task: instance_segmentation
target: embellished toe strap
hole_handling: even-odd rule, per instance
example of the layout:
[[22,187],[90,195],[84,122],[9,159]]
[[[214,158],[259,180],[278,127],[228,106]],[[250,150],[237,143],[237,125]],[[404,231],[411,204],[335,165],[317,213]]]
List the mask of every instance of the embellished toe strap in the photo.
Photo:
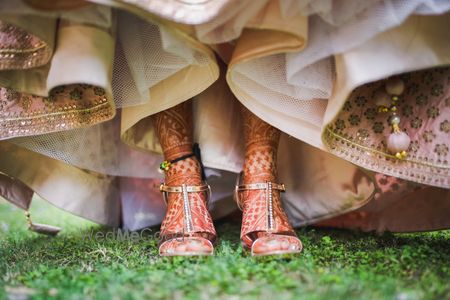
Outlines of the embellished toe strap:
[[180,186],[168,186],[164,183],[161,183],[159,189],[163,194],[164,201],[167,206],[167,193],[182,193],[183,195],[183,200],[184,202],[188,201],[188,197],[187,193],[207,192],[206,203],[208,204],[212,193],[210,185],[206,184],[198,186],[189,186],[184,184]]
[[188,186],[184,184],[180,186],[168,186],[164,184],[166,183],[162,183],[159,188],[161,192],[167,192],[180,193],[184,192],[185,189],[187,193],[188,192],[200,192],[209,191],[210,193],[210,186],[207,184],[202,185],[198,186]]
[[250,190],[256,190],[267,189],[271,188],[272,189],[282,191],[280,192],[285,192],[285,185],[271,182],[266,182],[262,183],[256,183],[237,185],[236,188],[237,191]]
[[268,204],[271,205],[273,204],[271,200],[273,199],[272,194],[273,190],[277,190],[281,192],[286,192],[285,185],[267,181],[268,182],[260,183],[241,184],[235,186],[235,198],[239,209],[242,210],[242,207],[240,203],[238,194],[240,191],[257,190],[266,190],[266,194],[267,200],[270,200]]
[[[164,183],[162,183],[158,189],[163,193],[164,202],[168,205],[168,193],[181,193],[182,195],[183,218],[185,231],[189,234],[196,232],[193,219],[193,207],[188,195],[190,193],[195,193],[206,192],[206,204],[208,204],[211,193],[211,187],[207,184],[196,186],[192,186],[184,184],[180,186],[169,186]],[[196,213],[204,216],[205,218],[196,218],[197,222],[201,222],[201,219],[205,219],[204,223],[198,225],[199,229],[206,229],[201,231],[213,233],[215,236],[215,231],[210,229],[213,228],[212,221],[206,217],[207,210],[203,209],[197,205],[194,204],[194,209],[201,210],[196,212]]]

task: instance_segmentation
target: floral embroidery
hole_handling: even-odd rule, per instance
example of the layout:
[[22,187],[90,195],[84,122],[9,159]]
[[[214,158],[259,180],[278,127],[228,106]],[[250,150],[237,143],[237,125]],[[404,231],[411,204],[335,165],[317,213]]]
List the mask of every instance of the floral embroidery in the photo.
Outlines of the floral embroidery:
[[436,136],[432,131],[425,131],[422,136],[424,141],[428,143],[432,142]]
[[363,141],[367,139],[368,136],[369,138],[369,134],[368,130],[367,130],[363,128],[359,129],[358,128],[357,134],[356,134],[358,138],[358,139]]
[[410,146],[408,150],[409,152],[413,153],[417,153],[418,149],[419,151],[420,145],[418,141],[412,141],[410,144]]
[[441,84],[435,84],[431,89],[431,94],[434,96],[440,96],[444,93],[443,89],[443,85]]
[[45,101],[53,103],[56,102],[56,96],[52,93],[50,93],[49,96],[44,98],[44,102]]
[[106,97],[94,95],[93,86],[87,90],[82,89],[77,85],[65,85],[51,90],[49,97],[38,96],[25,93],[20,93],[13,90],[0,87],[0,138],[21,136],[35,134],[47,133],[51,131],[56,131],[69,129],[73,129],[83,126],[100,123],[109,119],[113,116],[114,111]]
[[[430,183],[434,175],[440,176],[441,180],[438,184],[448,185],[447,168],[450,162],[450,144],[448,139],[450,134],[450,119],[447,115],[450,111],[450,69],[439,69],[414,72],[399,76],[405,81],[405,91],[396,102],[397,113],[401,119],[400,129],[407,133],[411,139],[406,160],[401,162],[392,158],[387,150],[387,136],[392,132],[389,120],[389,113],[382,113],[375,104],[375,97],[380,88],[384,88],[385,80],[381,80],[370,84],[366,84],[356,89],[344,104],[343,108],[332,127],[328,127],[327,142],[332,152],[349,160],[363,167],[368,167],[380,172],[388,172],[405,179],[425,183]],[[442,172],[432,174],[421,165],[429,165]]]
[[23,96],[20,100],[20,106],[26,111],[28,111],[31,106],[31,104],[32,102],[30,97],[28,96]]
[[376,133],[382,133],[384,130],[384,126],[382,122],[375,122],[372,127],[373,131]]
[[347,100],[344,104],[343,109],[343,110],[348,112],[352,109],[352,105],[350,101]]
[[388,184],[389,180],[388,182],[388,177],[385,175],[383,175],[382,178],[379,179],[378,183],[382,185],[384,185]]
[[425,94],[420,94],[420,95],[416,97],[416,104],[419,105],[426,105],[428,102],[428,96],[424,95]]
[[440,113],[438,108],[434,107],[431,107],[427,109],[427,116],[430,118],[436,118]]
[[54,89],[52,89],[51,93],[56,95],[63,94],[65,90],[65,87],[63,86],[59,86],[55,87]]
[[79,100],[81,99],[83,95],[83,91],[82,90],[78,88],[74,88],[69,94],[70,95],[70,99],[73,100]]
[[13,90],[14,89],[7,88],[5,92],[5,96],[7,101],[12,102],[10,101],[14,101],[18,99],[20,95],[17,91]]
[[448,151],[449,150],[447,145],[443,144],[436,144],[434,151],[436,153],[440,156],[443,156],[447,155]]
[[417,117],[416,117],[410,121],[410,123],[411,127],[416,129],[422,126],[422,119],[421,119]]
[[450,131],[450,122],[447,120],[446,120],[440,123],[440,131],[447,133],[449,133]]
[[367,102],[367,98],[364,96],[357,96],[355,100],[356,105],[359,107],[360,107],[364,106]]
[[360,117],[357,115],[353,114],[351,115],[350,115],[348,120],[351,125],[359,125],[361,120],[360,121]]
[[403,116],[408,117],[410,117],[413,113],[413,107],[410,105],[403,105],[402,108],[402,112]]
[[374,108],[369,108],[364,112],[364,116],[369,120],[374,120],[377,115],[377,110]]
[[52,90],[48,97],[43,97],[42,100],[44,104],[44,106],[48,108],[52,108],[55,104],[57,99],[55,95]]
[[346,128],[345,121],[340,119],[339,119],[335,122],[335,126],[337,130],[342,130]]
[[94,87],[93,90],[94,90],[94,94],[98,96],[102,96],[105,95],[105,90],[102,88],[98,87]]

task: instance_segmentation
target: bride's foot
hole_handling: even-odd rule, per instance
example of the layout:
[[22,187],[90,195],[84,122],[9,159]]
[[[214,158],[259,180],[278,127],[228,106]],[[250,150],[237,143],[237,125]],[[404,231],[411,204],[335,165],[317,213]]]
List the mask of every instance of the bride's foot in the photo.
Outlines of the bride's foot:
[[193,157],[174,163],[166,173],[166,183],[161,185],[160,189],[164,194],[167,205],[167,212],[161,226],[161,238],[159,248],[159,254],[162,256],[196,256],[211,255],[215,252],[213,245],[216,238],[216,234],[211,217],[207,208],[207,202],[209,195],[209,186],[201,181],[200,166],[196,158]]
[[295,232],[290,224],[282,206],[280,193],[285,191],[284,185],[278,183],[276,164],[276,157],[280,134],[279,130],[266,123],[244,108],[242,110],[244,122],[245,150],[245,158],[241,181],[236,187],[236,200],[243,212],[243,216],[241,232],[241,239],[245,248],[250,249],[253,256],[300,253],[302,249],[301,241],[296,236]]
[[165,173],[165,183],[159,188],[165,197],[167,205],[167,212],[161,226],[161,238],[159,248],[160,256],[189,256],[212,255],[214,251],[213,245],[216,239],[216,232],[210,215],[207,208],[207,200],[209,196],[209,187],[204,181],[200,162],[193,154],[193,143],[192,102],[187,101],[153,116],[153,123],[163,151],[165,159],[172,164],[163,166]]
[[237,201],[243,212],[243,216],[241,232],[241,239],[244,247],[251,251],[252,256],[259,256],[300,253],[302,249],[302,243],[296,236],[281,205],[280,197],[280,193],[285,191],[284,185],[269,181],[265,181],[236,185]]

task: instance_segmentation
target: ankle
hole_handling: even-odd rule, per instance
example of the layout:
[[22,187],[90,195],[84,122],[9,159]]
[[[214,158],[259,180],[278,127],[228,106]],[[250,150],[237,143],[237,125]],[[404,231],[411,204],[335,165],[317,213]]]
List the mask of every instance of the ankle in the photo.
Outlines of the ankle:
[[267,144],[259,145],[255,145],[246,149],[244,164],[243,169],[243,183],[251,183],[271,181],[275,181],[277,177],[276,160],[277,153],[276,148]]
[[265,171],[259,172],[250,172],[252,173],[243,172],[242,181],[243,184],[258,183],[266,182],[268,181],[273,182],[277,182],[277,177],[276,173],[277,172],[264,170]]
[[165,160],[170,161],[176,159],[185,155],[188,155],[192,153],[193,145],[190,141],[185,143],[180,143],[171,147],[166,147],[163,151],[163,155],[164,153]]
[[184,183],[190,185],[198,185],[202,183],[201,173],[201,169],[200,165],[198,161],[195,157],[191,157],[177,162],[172,164],[166,174],[165,178],[166,184],[171,185],[179,185]]

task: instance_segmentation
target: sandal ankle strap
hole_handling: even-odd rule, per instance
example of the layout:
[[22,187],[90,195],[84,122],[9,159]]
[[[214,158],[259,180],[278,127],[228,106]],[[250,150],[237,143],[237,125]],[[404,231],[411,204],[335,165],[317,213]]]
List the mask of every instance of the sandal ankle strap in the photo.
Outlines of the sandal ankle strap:
[[236,188],[235,186],[236,191],[255,190],[259,190],[271,188],[273,190],[278,190],[282,192],[286,192],[285,186],[284,184],[280,184],[272,182],[265,182],[263,183],[255,183],[236,185]]
[[238,194],[239,192],[249,190],[266,190],[266,199],[269,212],[269,216],[268,227],[273,228],[273,214],[272,191],[277,190],[281,192],[285,192],[286,190],[284,184],[280,184],[268,181],[265,182],[245,184],[239,184],[235,186],[235,197],[238,208],[242,211],[243,210],[241,206],[240,201]]
[[164,193],[163,194],[163,198],[166,205],[168,204],[167,201],[167,193],[183,193],[183,199],[185,203],[188,199],[187,198],[187,193],[207,192],[206,203],[208,205],[212,192],[209,184],[205,184],[197,186],[190,186],[183,184],[180,186],[169,186],[164,183],[161,183],[159,187],[160,192]]
[[169,186],[162,182],[159,188],[160,192],[177,193],[182,193],[183,191],[183,186],[186,190],[186,192],[199,192],[210,191],[211,189],[209,185],[207,184],[196,186],[188,186],[184,184],[180,186]]

